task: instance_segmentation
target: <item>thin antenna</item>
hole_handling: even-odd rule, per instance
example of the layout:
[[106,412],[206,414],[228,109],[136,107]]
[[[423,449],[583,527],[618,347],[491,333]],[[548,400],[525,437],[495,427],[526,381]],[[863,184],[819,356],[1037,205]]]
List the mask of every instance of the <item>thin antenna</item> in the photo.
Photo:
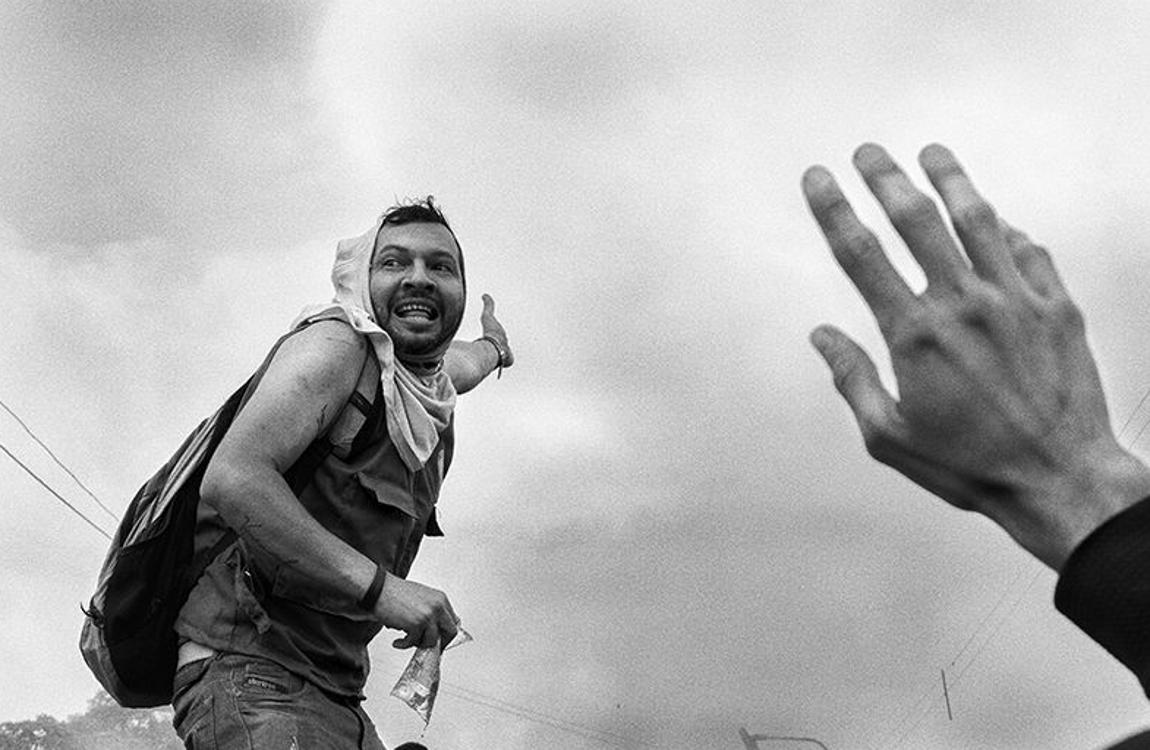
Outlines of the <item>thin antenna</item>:
[[943,689],[947,712],[949,721],[953,721],[953,716],[947,683],[945,669],[941,669],[941,673]]

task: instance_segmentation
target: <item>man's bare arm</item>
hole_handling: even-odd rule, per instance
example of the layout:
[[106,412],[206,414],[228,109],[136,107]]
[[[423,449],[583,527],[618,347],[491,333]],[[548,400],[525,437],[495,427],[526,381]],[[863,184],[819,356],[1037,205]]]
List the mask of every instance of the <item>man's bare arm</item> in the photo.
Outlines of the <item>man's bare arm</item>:
[[1083,319],[1045,251],[1000,220],[975,189],[952,154],[940,145],[924,148],[919,160],[952,222],[957,242],[932,199],[917,189],[882,148],[866,144],[855,152],[855,166],[926,274],[927,289],[917,296],[896,272],[872,232],[861,223],[827,170],[813,166],[803,177],[803,188],[809,205],[836,258],[874,314],[890,352],[898,389],[898,400],[881,383],[872,360],[860,346],[836,328],[820,325],[810,338],[831,369],[837,388],[853,411],[870,454],[957,507],[982,513],[1003,527],[1019,544],[1057,571],[1083,539],[1106,520],[1150,494],[1150,469],[1118,443],[1112,430],[1098,373],[1085,337]]
[[484,378],[497,369],[511,367],[514,362],[514,356],[509,344],[507,335],[502,325],[494,315],[494,300],[488,295],[484,294],[481,321],[483,336],[492,338],[494,342],[482,338],[475,341],[454,340],[444,357],[444,368],[451,379],[457,393],[466,393],[480,383]]
[[[230,427],[208,467],[201,488],[201,495],[259,554],[283,564],[290,564],[323,591],[346,602],[357,602],[369,588],[376,571],[376,564],[320,525],[298,501],[283,475],[312,441],[332,424],[352,393],[367,351],[365,342],[350,328],[338,322],[319,322],[286,340],[270,363],[260,383]],[[406,631],[407,637],[396,642],[397,646],[428,645],[454,638],[456,618],[442,592],[388,574],[373,613],[385,626]]]

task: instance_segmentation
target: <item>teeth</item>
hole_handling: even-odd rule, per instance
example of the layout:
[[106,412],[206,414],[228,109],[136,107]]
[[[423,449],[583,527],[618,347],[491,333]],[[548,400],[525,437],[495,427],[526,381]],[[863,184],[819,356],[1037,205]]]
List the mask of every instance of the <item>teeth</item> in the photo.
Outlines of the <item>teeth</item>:
[[430,318],[434,317],[434,309],[430,306],[417,303],[406,303],[396,307],[396,313],[401,316],[411,314],[421,314],[426,317]]

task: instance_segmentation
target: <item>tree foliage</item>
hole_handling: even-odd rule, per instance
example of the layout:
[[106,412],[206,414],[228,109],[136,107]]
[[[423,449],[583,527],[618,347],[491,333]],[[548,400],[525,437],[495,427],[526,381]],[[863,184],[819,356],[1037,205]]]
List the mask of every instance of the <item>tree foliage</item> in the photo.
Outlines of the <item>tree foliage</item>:
[[107,693],[101,690],[90,700],[86,711],[62,721],[44,713],[32,720],[0,723],[0,750],[178,750],[182,747],[171,725],[171,709],[167,707],[152,709],[128,709],[120,707]]

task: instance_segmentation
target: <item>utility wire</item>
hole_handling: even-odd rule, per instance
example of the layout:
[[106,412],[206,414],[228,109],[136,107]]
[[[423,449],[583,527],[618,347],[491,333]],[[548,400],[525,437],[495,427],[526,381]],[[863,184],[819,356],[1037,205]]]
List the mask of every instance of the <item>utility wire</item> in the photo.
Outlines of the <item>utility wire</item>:
[[1133,449],[1134,445],[1136,444],[1148,427],[1150,427],[1150,420],[1147,421],[1136,434],[1134,438],[1130,442],[1127,446],[1128,449]]
[[479,692],[451,684],[441,683],[446,693],[454,697],[515,716],[525,720],[540,724],[596,742],[617,747],[648,746],[647,744],[615,733],[596,729],[545,714],[541,712],[500,699],[485,695]]
[[119,517],[102,502],[57,456],[28,426],[7,404],[0,400],[0,405],[24,430],[55,462],[60,468],[64,470],[89,497],[115,521],[119,522]]
[[[1014,596],[1006,613],[991,629],[962,668],[957,673],[954,678],[954,684],[958,683],[1013,615],[1025,596],[1040,578],[1044,570],[1039,569],[1024,588]],[[1024,571],[1020,571],[991,609],[980,621],[959,651],[949,662],[949,666],[953,668],[966,650],[977,640],[980,632],[1006,600],[1007,595],[1016,582],[1021,579]],[[930,697],[930,692],[934,690],[933,685],[895,726],[895,734],[918,712],[918,716],[908,730],[904,731],[891,747],[898,748],[919,725],[929,709],[929,705],[923,707]],[[1150,388],[1147,388],[1141,399],[1124,422],[1116,437],[1120,439],[1132,422],[1139,411],[1150,397]],[[1141,427],[1126,447],[1130,450],[1150,426],[1150,418]]]
[[6,454],[19,466],[56,498],[106,538],[111,541],[111,535],[74,506],[58,493],[31,469],[16,457],[7,447],[0,443],[0,449]]
[[[953,670],[966,652],[982,637],[981,641],[967,662],[954,675],[953,684],[958,684],[962,677],[973,664],[1010,618],[1025,595],[1042,574],[1041,568],[1025,587],[1012,595],[1025,574],[1025,569],[1020,569],[1010,583],[1005,587],[993,606],[981,618],[959,650],[947,664],[947,668]],[[930,710],[936,691],[936,683],[932,678],[921,691],[920,697],[910,709],[905,712],[895,726],[886,732],[885,737],[898,737],[895,741],[881,743],[879,747],[899,748],[909,738]],[[987,625],[1010,600],[1005,613],[986,633]]]
[[[622,735],[577,724],[473,690],[450,684],[444,684],[447,693],[458,698],[562,731],[577,735],[590,740],[621,747],[633,746],[637,742]],[[6,455],[57,499],[107,539],[112,540],[111,535],[67,500],[8,449],[4,444],[0,442],[0,448]],[[107,512],[115,519],[115,515],[97,499],[54,453],[36,436],[12,410],[0,400],[0,407],[4,408],[55,461],[71,477]]]
[[967,663],[956,674],[953,681],[956,685],[962,678],[998,633],[1012,617],[1027,594],[1044,574],[1044,569],[1040,568],[1034,574],[1025,588],[1016,597],[1006,613],[986,638],[975,651]]
[[1148,387],[1140,400],[1123,425],[1117,435],[1117,439],[1120,440],[1123,435],[1135,416],[1150,396],[1150,387]]
[[[967,661],[955,674],[951,684],[959,684],[965,675],[1006,624],[1010,621],[1026,595],[1043,575],[1045,569],[1039,568],[1022,589],[1011,595],[1009,605],[1004,613],[984,636]],[[900,748],[917,728],[929,712],[936,687],[932,684],[924,693],[912,709],[906,713],[893,731],[896,733],[913,718],[913,722],[889,747]],[[991,609],[981,620],[955,657],[948,664],[949,668],[954,668],[963,654],[982,634],[987,624],[1007,600],[1007,596],[1024,575],[1024,571],[1020,571]]]
[[479,691],[452,684],[445,685],[452,690],[467,693],[483,699],[500,703],[511,709],[531,714],[550,721],[564,723],[582,730],[604,735],[626,742],[633,742],[631,738],[618,733],[596,729],[567,720],[552,716],[540,711],[502,699],[487,695]]
[[[959,651],[950,661],[948,666],[953,668],[962,656],[977,639],[980,632],[986,624],[1004,604],[1016,584],[1021,580],[1025,573],[1024,569],[1019,571],[1015,577],[1008,586],[1004,588],[998,599],[988,612],[980,621]],[[1027,586],[1023,593],[1033,585],[1033,581]],[[978,651],[971,660],[977,659]]]

